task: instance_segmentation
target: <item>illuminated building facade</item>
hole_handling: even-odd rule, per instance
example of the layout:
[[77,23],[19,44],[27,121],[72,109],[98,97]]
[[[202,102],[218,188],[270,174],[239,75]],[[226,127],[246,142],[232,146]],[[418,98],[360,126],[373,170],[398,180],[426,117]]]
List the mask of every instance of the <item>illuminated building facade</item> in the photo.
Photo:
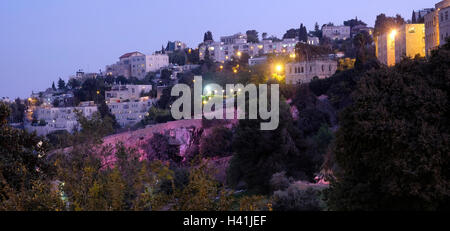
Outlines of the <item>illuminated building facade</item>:
[[404,57],[414,58],[417,54],[421,57],[425,57],[425,24],[403,24],[397,31],[395,38],[395,63],[399,63],[402,59]]
[[285,68],[286,78],[286,84],[298,84],[309,83],[312,79],[316,77],[320,79],[327,78],[331,76],[336,73],[337,67],[337,61],[333,59],[323,58],[325,59],[317,59],[306,61],[291,63],[287,63]]
[[117,63],[112,65],[106,66],[106,74],[113,76],[123,76],[126,78],[135,77],[141,79],[145,77],[148,72],[153,72],[165,67],[169,66],[169,59],[168,55],[164,54],[160,54],[146,55],[139,52],[133,52],[122,55]]
[[450,6],[446,6],[448,7],[442,8],[439,11],[439,32],[440,36],[439,41],[440,39],[440,45],[442,45],[446,44],[447,41],[446,41],[450,34],[450,15],[449,17],[450,11]]
[[400,62],[403,57],[408,57],[413,58],[417,55],[424,57],[425,55],[425,24],[405,24],[397,28],[392,29],[389,33],[382,34],[376,38],[376,55],[379,61],[383,64],[389,66],[393,66],[397,63]]
[[425,28],[425,48],[427,56],[430,55],[432,50],[436,49],[439,45],[439,36],[440,38],[439,31],[439,26],[438,11],[432,11],[424,16]]
[[377,36],[376,43],[376,53],[377,57],[380,62],[380,63],[384,64],[388,66],[392,66],[395,65],[395,37],[397,33],[397,31],[396,30],[392,30],[389,34],[383,34],[379,36]]
[[430,55],[431,51],[439,47],[440,45],[445,44],[447,38],[450,33],[450,22],[449,18],[450,10],[449,11],[450,4],[450,0],[445,0],[440,2],[435,5],[435,10],[425,15],[424,19],[425,23],[425,44],[426,54]]

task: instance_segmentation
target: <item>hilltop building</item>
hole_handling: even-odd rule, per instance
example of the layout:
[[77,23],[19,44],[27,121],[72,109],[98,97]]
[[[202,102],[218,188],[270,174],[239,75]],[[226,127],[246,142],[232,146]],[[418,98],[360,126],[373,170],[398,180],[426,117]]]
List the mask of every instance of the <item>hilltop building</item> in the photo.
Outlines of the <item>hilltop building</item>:
[[146,96],[142,95],[149,93],[152,89],[152,85],[116,85],[112,87],[110,91],[106,91],[105,94],[106,103],[110,111],[116,118],[118,124],[123,127],[132,126],[141,121],[147,114],[149,110],[153,105],[155,101]]
[[166,49],[165,47],[165,52],[169,54],[174,52],[176,51],[183,50],[187,48],[187,45],[184,43],[180,41],[169,41],[167,44]]
[[91,118],[94,113],[98,111],[97,106],[92,102],[83,102],[77,107],[52,107],[46,106],[36,107],[33,111],[32,117],[37,121],[37,124],[33,123],[25,125],[25,129],[29,132],[35,132],[39,135],[46,135],[53,132],[58,131],[63,131],[72,132],[76,130],[80,129],[76,114],[77,111],[87,118]]
[[450,33],[450,22],[448,14],[449,14],[450,0],[445,0],[436,4],[434,9],[424,16],[425,30],[425,43],[426,55],[429,56],[432,50],[437,49],[441,45],[446,43],[446,39]]
[[146,55],[139,52],[130,52],[132,53],[127,53],[121,56],[116,64],[106,66],[106,74],[112,76],[123,76],[126,78],[135,77],[139,79],[143,79],[148,72],[153,72],[165,67],[169,66],[169,59],[168,55],[164,54],[160,54]]
[[388,66],[392,66],[401,61],[402,58],[405,57],[414,58],[417,54],[421,57],[425,56],[425,24],[405,24],[397,28],[392,30],[388,33],[381,34],[380,36],[377,36],[376,43],[376,55],[379,61],[383,64]]
[[315,78],[323,79],[331,76],[336,73],[337,67],[337,61],[331,58],[323,57],[325,58],[317,59],[300,61],[300,62],[287,63],[285,68],[286,76],[286,84],[301,84],[308,83]]
[[[298,42],[298,39],[285,39],[281,41],[264,40],[259,43],[247,43],[245,35],[239,33],[234,35],[221,37],[221,42],[209,41],[199,44],[199,56],[200,60],[204,60],[208,53],[210,58],[211,59],[216,62],[223,62],[231,60],[235,58],[241,57],[244,53],[249,55],[251,59],[256,56],[262,56],[266,54],[275,53],[280,53],[293,54],[295,51],[295,47]],[[316,40],[312,38],[311,43],[318,44]]]
[[398,29],[395,38],[395,63],[399,63],[402,59],[404,57],[414,58],[416,56],[425,57],[425,28],[424,24],[405,24]]
[[328,38],[332,40],[345,40],[349,38],[351,38],[351,31],[350,26],[336,26],[324,25],[322,28],[322,33],[323,37]]
[[106,101],[113,102],[119,102],[127,100],[136,100],[141,98],[143,94],[149,93],[152,89],[152,85],[113,85],[110,91],[106,91],[105,93],[105,97]]

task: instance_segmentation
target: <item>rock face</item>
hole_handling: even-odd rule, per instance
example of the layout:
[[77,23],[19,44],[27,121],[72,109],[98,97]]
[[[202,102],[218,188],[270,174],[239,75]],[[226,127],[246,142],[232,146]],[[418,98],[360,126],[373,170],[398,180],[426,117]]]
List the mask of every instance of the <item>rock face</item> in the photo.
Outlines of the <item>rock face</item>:
[[200,139],[203,129],[201,120],[181,120],[149,126],[144,129],[112,135],[104,138],[102,143],[105,145],[111,145],[113,146],[119,142],[123,143],[126,147],[135,148],[140,152],[142,158],[144,158],[146,153],[142,148],[143,144],[153,137],[155,133],[167,136],[169,137],[169,141],[171,145],[179,146],[180,150],[179,156],[184,157],[187,149],[198,139]]
[[[143,148],[148,140],[152,138],[156,134],[160,134],[169,138],[169,144],[179,147],[179,154],[185,161],[189,154],[189,150],[195,150],[196,145],[198,150],[198,146],[202,137],[209,134],[212,128],[204,128],[203,125],[202,120],[180,120],[157,125],[149,126],[144,129],[112,135],[104,138],[103,141],[103,145],[111,145],[114,147],[119,141],[129,148],[135,148],[140,154],[141,160],[147,157],[147,153]],[[212,158],[208,160],[208,166],[216,170],[215,175],[216,180],[224,184],[226,180],[226,170],[231,157],[224,157],[222,158]],[[234,125],[232,120],[220,125],[230,128]],[[113,159],[104,160],[111,164],[116,161]]]

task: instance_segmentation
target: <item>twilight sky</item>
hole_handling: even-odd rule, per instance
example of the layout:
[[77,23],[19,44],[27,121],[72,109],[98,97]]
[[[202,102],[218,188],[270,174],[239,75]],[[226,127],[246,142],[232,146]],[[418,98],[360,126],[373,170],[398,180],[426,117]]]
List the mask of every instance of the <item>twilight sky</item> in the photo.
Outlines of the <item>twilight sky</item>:
[[410,18],[413,10],[432,7],[440,0],[282,0],[273,1],[253,0],[40,0],[0,0],[0,97],[7,96],[11,98],[29,96],[32,90],[37,91],[44,90],[60,77],[66,80],[79,69],[89,72],[96,72],[100,69],[104,70],[105,65],[115,63],[121,54],[132,51],[139,51],[149,54],[165,45],[168,40],[180,40],[185,42],[191,47],[196,47],[202,41],[204,32],[211,30],[215,40],[224,35],[228,35],[252,29],[281,37],[288,28],[298,28],[302,21],[312,31],[315,22],[322,24],[330,22],[341,24],[346,20],[357,16],[372,27],[379,12],[389,15],[401,14],[404,18]]

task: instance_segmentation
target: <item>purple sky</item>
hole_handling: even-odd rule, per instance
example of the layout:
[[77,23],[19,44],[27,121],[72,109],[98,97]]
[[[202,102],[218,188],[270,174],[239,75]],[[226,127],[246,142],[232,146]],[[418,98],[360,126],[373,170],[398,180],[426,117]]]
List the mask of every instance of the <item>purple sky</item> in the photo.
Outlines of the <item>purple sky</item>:
[[297,28],[302,21],[311,31],[315,22],[322,24],[330,22],[337,24],[356,16],[373,27],[376,15],[380,13],[391,15],[398,13],[407,18],[411,17],[412,10],[433,7],[438,0],[325,0],[318,1],[292,0],[263,1],[258,0],[86,0],[0,0],[0,96],[17,97],[28,97],[32,91],[44,90],[60,77],[66,80],[80,68],[88,72],[96,72],[109,64],[116,62],[119,56],[130,51],[140,51],[148,54],[158,50],[170,40],[180,40],[195,48],[201,41],[205,31],[211,30],[216,41],[221,35],[228,35],[252,29],[281,37],[288,28]]

